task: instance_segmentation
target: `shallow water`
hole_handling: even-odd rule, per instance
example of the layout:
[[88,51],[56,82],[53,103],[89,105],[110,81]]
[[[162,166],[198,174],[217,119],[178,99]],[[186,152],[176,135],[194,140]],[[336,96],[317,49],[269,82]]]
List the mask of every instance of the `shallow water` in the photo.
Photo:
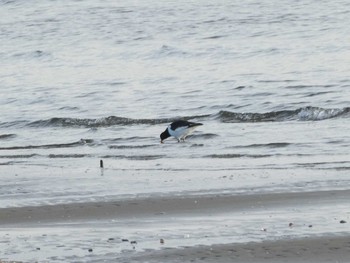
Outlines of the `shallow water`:
[[[214,3],[206,1],[134,1],[129,3],[110,1],[40,1],[0,0],[0,62],[0,207],[5,207],[123,199],[148,196],[224,193],[271,192],[345,189],[349,187],[348,172],[350,168],[349,154],[350,80],[349,50],[348,45],[350,5],[345,1],[322,2],[310,0],[293,3],[286,1],[253,1],[236,2],[222,0]],[[183,144],[169,138],[164,145],[159,143],[159,135],[169,123],[179,118],[203,122],[202,126]],[[100,159],[104,161],[104,169],[99,168]]]

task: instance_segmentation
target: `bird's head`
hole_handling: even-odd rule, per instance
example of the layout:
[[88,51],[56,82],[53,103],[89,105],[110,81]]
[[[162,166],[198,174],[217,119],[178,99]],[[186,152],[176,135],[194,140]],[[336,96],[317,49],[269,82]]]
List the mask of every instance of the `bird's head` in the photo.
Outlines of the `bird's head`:
[[166,129],[162,134],[161,132],[160,137],[161,141],[159,142],[163,143],[163,141],[169,137],[170,137],[170,135],[168,131],[168,129]]

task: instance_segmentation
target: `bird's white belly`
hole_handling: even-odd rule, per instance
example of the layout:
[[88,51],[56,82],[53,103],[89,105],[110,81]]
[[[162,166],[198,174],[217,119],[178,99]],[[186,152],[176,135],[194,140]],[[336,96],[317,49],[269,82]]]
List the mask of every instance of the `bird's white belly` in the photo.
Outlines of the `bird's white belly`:
[[174,131],[169,128],[169,134],[179,140],[181,140],[183,139],[193,132],[196,127],[189,127],[191,128],[185,127],[180,127],[175,130]]

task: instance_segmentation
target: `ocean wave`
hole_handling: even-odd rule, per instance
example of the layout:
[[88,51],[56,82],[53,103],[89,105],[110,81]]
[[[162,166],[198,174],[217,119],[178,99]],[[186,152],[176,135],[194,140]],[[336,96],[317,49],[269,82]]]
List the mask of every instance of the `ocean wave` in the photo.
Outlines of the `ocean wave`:
[[110,149],[141,149],[146,148],[153,147],[156,145],[111,145],[107,147]]
[[36,157],[39,155],[37,154],[20,154],[16,155],[0,155],[0,158],[9,159],[17,159],[17,158],[21,159],[25,159],[29,158]]
[[4,140],[9,139],[16,137],[16,134],[0,134],[0,140]]
[[110,116],[105,118],[90,119],[68,118],[53,118],[46,120],[41,120],[29,123],[28,126],[35,127],[79,127],[92,128],[103,127],[116,126],[118,125],[123,126],[127,125],[146,124],[155,124],[165,122],[167,120],[139,119],[126,118],[122,117]]
[[49,154],[48,157],[53,159],[54,158],[80,158],[91,157],[91,155],[87,154]]
[[323,120],[338,117],[345,115],[349,115],[350,111],[350,107],[341,109],[337,108],[333,109],[329,109],[310,107],[305,107],[307,108],[303,108],[298,111],[298,119],[301,120],[307,120],[305,121],[314,120]]
[[92,144],[93,142],[93,140],[89,139],[82,139],[80,140],[75,142],[69,143],[53,144],[35,145],[16,146],[6,147],[0,147],[0,150],[12,150],[39,149],[43,149],[62,148],[67,148],[74,147],[87,144]]
[[30,122],[25,120],[21,120],[19,121],[14,121],[4,122],[0,122],[0,128],[5,128],[18,127],[22,127],[28,124]]
[[[45,120],[40,120],[28,123],[26,126],[33,127],[71,127],[75,128],[76,127],[92,128],[105,127],[116,126],[139,125],[155,125],[172,122],[180,118],[170,118],[148,119],[137,119],[129,118],[114,116],[108,116],[110,117],[91,119],[67,118],[52,118]],[[207,116],[209,115],[202,115],[198,116],[192,116],[182,117],[181,119],[189,120],[190,119]]]
[[162,155],[106,155],[101,157],[101,158],[106,159],[120,159],[137,160],[155,160],[160,159],[165,157]]
[[0,123],[0,128],[17,127],[32,127],[36,128],[45,127],[84,128],[93,128],[117,126],[140,125],[152,125],[167,124],[179,119],[189,120],[200,119],[204,121],[207,119],[213,119],[225,123],[275,122],[295,120],[306,121],[317,121],[340,117],[350,117],[350,107],[342,108],[329,108],[331,109],[309,106],[307,107],[300,108],[293,110],[287,110],[264,112],[266,113],[247,112],[220,111],[214,114],[197,115],[169,118],[143,119],[128,118],[116,116],[112,116],[101,118],[72,118],[56,117],[44,120],[31,121],[19,121]]
[[258,155],[240,154],[212,154],[210,155],[204,156],[208,158],[220,159],[224,159],[241,158],[263,158],[270,157],[273,155],[268,155],[266,154],[262,155]]
[[287,147],[291,145],[291,143],[283,142],[278,143],[277,141],[277,143],[273,143],[259,144],[254,144],[243,146],[235,146],[235,148],[282,148]]
[[348,117],[350,112],[350,107],[344,108],[324,109],[326,108],[313,107],[309,106],[309,107],[300,108],[295,110],[291,110],[275,111],[263,113],[242,113],[227,111],[220,111],[216,116],[216,118],[225,123],[230,123],[253,122],[275,122],[295,120],[306,121],[317,121],[329,119],[337,117]]

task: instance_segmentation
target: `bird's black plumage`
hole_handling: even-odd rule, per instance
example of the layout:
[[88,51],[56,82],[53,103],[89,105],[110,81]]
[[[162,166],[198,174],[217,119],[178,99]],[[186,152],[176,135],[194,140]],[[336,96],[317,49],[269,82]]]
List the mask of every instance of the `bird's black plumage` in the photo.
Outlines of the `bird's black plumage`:
[[187,128],[203,125],[202,123],[188,122],[190,121],[181,120],[177,120],[170,124],[170,128],[174,131],[179,128],[182,127],[187,127]]

